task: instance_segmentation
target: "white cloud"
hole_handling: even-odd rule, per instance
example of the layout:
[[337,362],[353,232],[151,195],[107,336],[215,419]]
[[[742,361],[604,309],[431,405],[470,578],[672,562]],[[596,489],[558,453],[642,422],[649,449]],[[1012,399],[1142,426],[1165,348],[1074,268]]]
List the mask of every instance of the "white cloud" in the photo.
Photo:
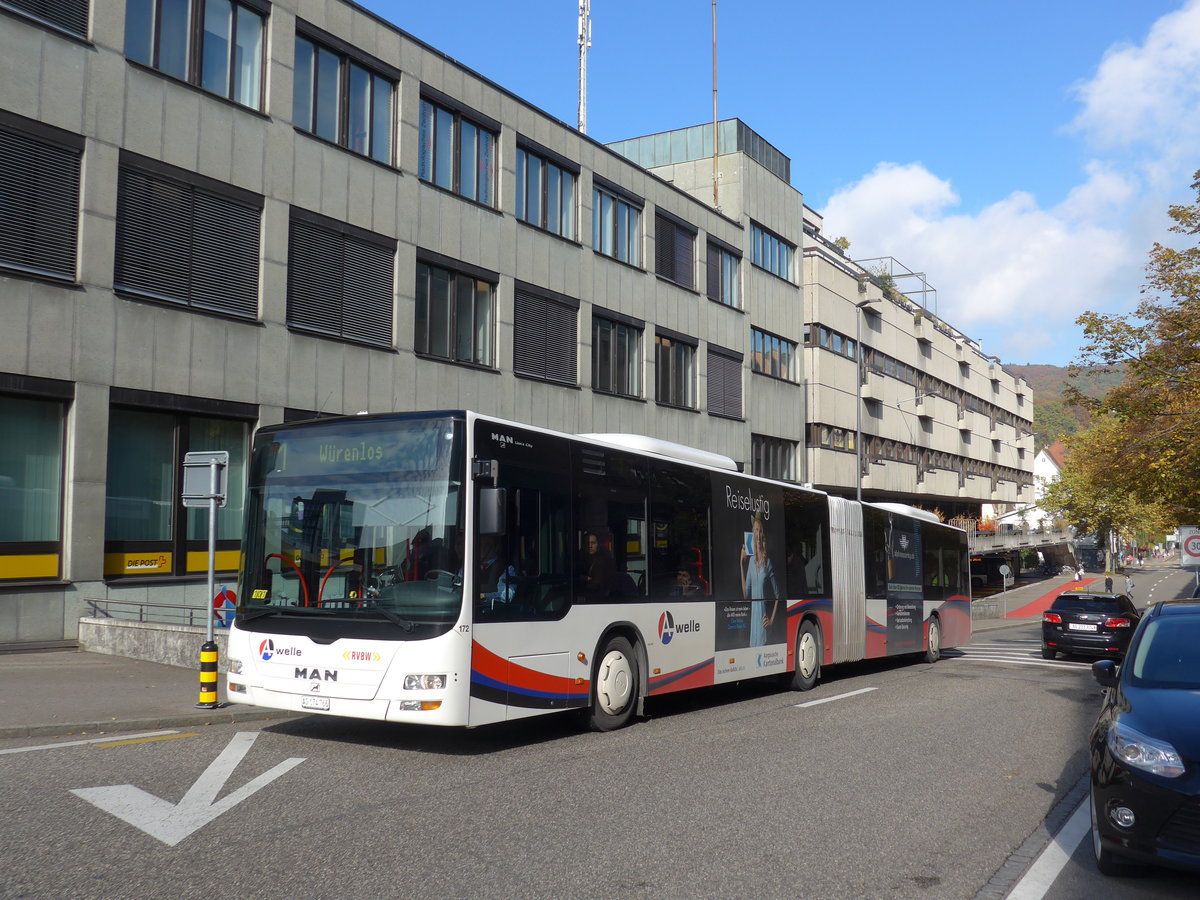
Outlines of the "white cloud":
[[890,255],[911,269],[924,271],[937,291],[937,313],[960,330],[986,344],[986,351],[1012,361],[1023,361],[1036,346],[1054,350],[1081,311],[1096,307],[1097,296],[1107,296],[1115,279],[1126,282],[1142,261],[1123,233],[1100,222],[1111,221],[1111,208],[1127,201],[1131,188],[1118,176],[1098,166],[1058,209],[1042,210],[1028,193],[1016,192],[973,215],[953,214],[958,199],[950,184],[917,165],[883,164],[857,183],[833,196],[825,210],[826,233],[850,235],[852,257]]
[[1106,53],[1093,78],[1075,88],[1083,108],[1070,125],[1096,147],[1109,150],[1149,145],[1151,157],[1171,157],[1180,151],[1195,154],[1196,138],[1200,133],[1200,118],[1195,114],[1200,102],[1200,0],[1191,0],[1184,7],[1159,19],[1152,27],[1143,45],[1113,47]]
[[945,320],[985,344],[985,351],[1016,363],[1040,359],[1064,363],[1075,356],[1079,334],[1073,320],[1086,309],[1126,313],[1137,303],[1150,243],[1165,236],[1165,209],[1171,202],[1187,202],[1186,188],[1200,160],[1200,0],[1191,0],[1182,8],[1157,20],[1142,45],[1112,48],[1099,63],[1094,77],[1075,88],[1083,109],[1068,126],[1096,156],[1080,171],[1080,181],[1058,206],[1042,209],[1030,194],[1016,189],[973,215],[958,211],[959,199],[951,183],[919,165],[882,162],[862,179],[832,196],[823,212],[827,235],[849,237],[854,258],[892,256],[911,269],[923,271],[938,293],[938,312]]

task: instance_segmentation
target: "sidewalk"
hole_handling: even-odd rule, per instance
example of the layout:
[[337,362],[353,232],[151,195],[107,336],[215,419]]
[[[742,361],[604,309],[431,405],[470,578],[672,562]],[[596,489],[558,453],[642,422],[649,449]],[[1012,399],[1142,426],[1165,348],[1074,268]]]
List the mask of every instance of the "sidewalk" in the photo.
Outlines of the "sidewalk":
[[[199,671],[109,655],[62,649],[0,653],[0,679],[6,687],[0,698],[0,738],[78,735],[288,718],[289,713],[235,704],[212,710],[195,709],[199,693]],[[973,606],[973,630],[978,632],[1024,624],[1038,619],[1056,595],[1077,585],[1069,576],[1056,576],[978,600]],[[1096,579],[1084,578],[1084,586]]]
[[58,736],[197,726],[205,724],[288,718],[288,713],[243,705],[232,705],[214,709],[196,709],[199,693],[199,671],[109,655],[70,650],[20,651],[0,654],[0,681],[6,686],[0,697],[0,738]]

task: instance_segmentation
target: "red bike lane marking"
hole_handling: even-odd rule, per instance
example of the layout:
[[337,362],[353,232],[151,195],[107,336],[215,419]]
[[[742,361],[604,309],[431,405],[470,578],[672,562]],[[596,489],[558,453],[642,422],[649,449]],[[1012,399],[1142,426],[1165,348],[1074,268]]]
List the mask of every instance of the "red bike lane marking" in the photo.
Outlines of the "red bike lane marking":
[[1086,578],[1079,582],[1071,580],[1024,606],[1006,614],[1005,618],[1028,618],[1040,616],[1061,593],[1084,587],[1099,580],[1095,578]]

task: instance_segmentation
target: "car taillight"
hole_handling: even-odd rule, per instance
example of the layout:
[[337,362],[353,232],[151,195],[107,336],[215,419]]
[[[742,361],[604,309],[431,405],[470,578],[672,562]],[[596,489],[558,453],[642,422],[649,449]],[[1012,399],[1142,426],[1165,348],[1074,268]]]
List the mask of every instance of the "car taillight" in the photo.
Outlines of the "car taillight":
[[1103,625],[1108,628],[1127,628],[1131,626],[1131,620],[1124,618],[1108,618]]
[[1062,623],[1061,615],[1053,612],[1043,612],[1043,621],[1049,623],[1058,624]]

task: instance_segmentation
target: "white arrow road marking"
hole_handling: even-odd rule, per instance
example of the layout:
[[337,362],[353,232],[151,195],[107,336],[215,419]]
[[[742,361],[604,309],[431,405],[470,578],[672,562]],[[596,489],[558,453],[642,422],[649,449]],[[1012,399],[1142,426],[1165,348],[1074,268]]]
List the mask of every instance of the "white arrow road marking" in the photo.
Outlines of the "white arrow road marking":
[[255,732],[239,732],[189,789],[178,804],[173,804],[132,785],[125,785],[71,790],[74,794],[170,846],[175,846],[183,839],[301,763],[306,758],[289,758],[218,801],[216,797],[237,766],[246,755],[257,736]]

